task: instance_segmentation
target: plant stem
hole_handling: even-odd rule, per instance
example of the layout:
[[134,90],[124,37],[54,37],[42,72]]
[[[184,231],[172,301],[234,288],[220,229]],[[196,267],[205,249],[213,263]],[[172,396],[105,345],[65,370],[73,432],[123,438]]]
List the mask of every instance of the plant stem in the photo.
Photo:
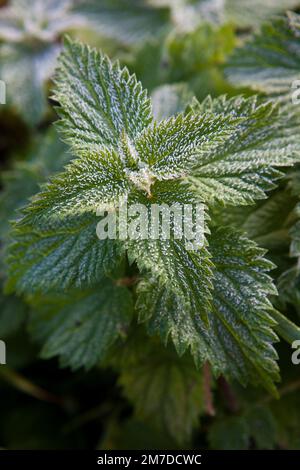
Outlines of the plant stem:
[[210,416],[215,416],[215,410],[213,402],[213,396],[211,388],[212,382],[211,372],[210,365],[207,361],[203,367],[203,379],[204,401],[204,406],[206,414]]
[[40,387],[36,385],[19,373],[6,366],[0,368],[0,377],[15,388],[39,400],[44,401],[55,403],[63,406],[63,400],[59,397],[52,394]]
[[229,411],[234,414],[238,413],[239,409],[240,408],[235,394],[234,393],[233,389],[223,376],[218,377],[218,384],[220,389],[222,393],[226,404]]
[[296,340],[300,340],[300,328],[291,321],[286,317],[276,310],[272,311],[272,316],[277,323],[277,324],[274,328],[275,330],[278,334],[280,336],[286,341],[291,344]]

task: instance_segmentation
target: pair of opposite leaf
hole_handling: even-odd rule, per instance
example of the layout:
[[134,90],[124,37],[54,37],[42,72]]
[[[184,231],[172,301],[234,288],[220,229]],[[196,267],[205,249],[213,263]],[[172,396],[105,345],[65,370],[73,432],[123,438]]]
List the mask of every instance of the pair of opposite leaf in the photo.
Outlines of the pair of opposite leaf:
[[[180,355],[190,349],[197,365],[209,360],[216,375],[222,373],[243,383],[259,383],[274,391],[273,381],[278,379],[277,356],[272,344],[276,339],[272,309],[268,296],[276,292],[267,272],[274,266],[263,258],[264,252],[251,241],[227,228],[213,226],[204,246],[195,251],[188,251],[183,240],[99,241],[96,235],[97,218],[95,212],[99,204],[108,203],[117,205],[120,197],[144,204],[203,203],[207,210],[217,204],[244,205],[265,197],[265,191],[270,190],[281,173],[273,167],[288,166],[299,160],[300,144],[294,115],[282,114],[273,103],[260,103],[256,97],[243,97],[208,99],[201,104],[194,102],[186,112],[159,122],[153,122],[150,100],[135,77],[96,51],[66,39],[65,49],[60,58],[54,98],[60,103],[58,127],[77,157],[66,168],[64,172],[54,177],[31,202],[14,228],[13,235],[15,241],[10,248],[8,289],[28,293],[77,288],[88,289],[103,284],[105,278],[117,270],[126,252],[129,260],[136,263],[143,278],[137,288],[137,308],[140,320],[146,323],[149,334],[159,335],[165,343],[170,337]],[[76,320],[66,331],[79,333],[81,323]],[[87,366],[91,366],[100,359],[95,348]],[[85,365],[83,356],[74,366]],[[80,337],[81,342],[90,337],[90,332]],[[62,342],[54,351],[61,352]],[[203,231],[209,232],[204,224]]]

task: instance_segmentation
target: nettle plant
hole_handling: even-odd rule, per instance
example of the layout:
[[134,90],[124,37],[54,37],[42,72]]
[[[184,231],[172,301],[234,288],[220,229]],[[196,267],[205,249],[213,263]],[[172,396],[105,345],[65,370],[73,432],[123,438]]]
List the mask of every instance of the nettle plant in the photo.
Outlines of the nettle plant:
[[[9,249],[7,291],[22,294],[33,307],[29,329],[42,346],[42,358],[60,357],[61,366],[88,369],[96,365],[111,366],[120,371],[120,382],[139,415],[149,417],[180,442],[187,439],[204,405],[202,366],[206,377],[209,367],[215,377],[224,376],[228,381],[261,386],[276,396],[276,383],[280,377],[274,345],[278,340],[277,334],[290,341],[299,336],[299,330],[275,308],[276,289],[269,272],[276,266],[265,256],[266,252],[232,225],[231,218],[236,208],[244,212],[258,200],[264,200],[283,175],[282,171],[300,160],[300,141],[297,115],[286,109],[282,111],[273,101],[263,101],[256,96],[208,98],[201,103],[194,99],[183,112],[157,122],[153,119],[151,101],[134,75],[95,50],[66,38],[55,80],[54,100],[60,105],[56,108],[60,118],[57,128],[75,156],[63,171],[53,176],[30,201],[14,224]],[[195,250],[188,250],[184,239],[99,240],[96,234],[98,205],[111,204],[117,212],[120,198],[149,207],[153,204],[203,204],[206,213],[202,228],[206,241]]]

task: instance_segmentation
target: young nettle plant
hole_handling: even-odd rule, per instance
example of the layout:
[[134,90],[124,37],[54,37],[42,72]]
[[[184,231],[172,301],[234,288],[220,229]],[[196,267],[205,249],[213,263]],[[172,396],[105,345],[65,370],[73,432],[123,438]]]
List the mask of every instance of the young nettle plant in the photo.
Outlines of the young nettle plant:
[[[57,109],[60,118],[58,128],[75,156],[62,173],[53,177],[30,202],[14,226],[8,260],[9,268],[8,291],[25,294],[27,298],[52,295],[59,307],[54,312],[44,311],[41,325],[36,315],[30,329],[44,344],[42,357],[60,356],[62,365],[89,368],[99,363],[109,361],[115,347],[123,348],[129,358],[135,332],[141,330],[134,325],[138,321],[160,350],[159,341],[170,346],[158,356],[174,364],[174,357],[169,350],[173,344],[179,356],[193,356],[195,367],[187,361],[188,366],[172,377],[185,386],[199,374],[195,369],[208,362],[215,376],[222,374],[228,379],[262,386],[276,394],[275,382],[279,380],[276,350],[272,344],[278,340],[276,333],[294,329],[274,308],[268,298],[277,292],[268,272],[275,266],[264,257],[265,251],[237,231],[218,222],[214,215],[216,208],[247,205],[264,198],[282,175],[278,168],[292,165],[300,159],[300,139],[294,116],[286,111],[284,116],[273,102],[261,102],[257,97],[207,98],[202,104],[194,100],[184,113],[156,122],[152,117],[151,101],[136,78],[97,51],[67,38],[59,61],[54,98],[60,105]],[[96,233],[98,207],[109,204],[117,208],[120,198],[149,208],[153,204],[202,204],[205,208],[202,231],[207,235],[197,250],[187,250],[184,238],[152,239],[99,240]],[[139,348],[143,372],[155,354],[143,352],[150,346],[142,343]],[[198,398],[191,394],[192,415],[197,413]],[[128,376],[121,383],[130,390],[135,381]],[[135,403],[139,394],[129,391],[128,395]],[[141,379],[136,386],[148,386]]]

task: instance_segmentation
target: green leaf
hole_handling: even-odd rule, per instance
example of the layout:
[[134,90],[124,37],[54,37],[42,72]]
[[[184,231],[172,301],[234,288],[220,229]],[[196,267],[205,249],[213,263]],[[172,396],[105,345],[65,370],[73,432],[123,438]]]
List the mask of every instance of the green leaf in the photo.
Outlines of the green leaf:
[[[82,134],[87,141],[82,140],[80,146],[77,139],[78,131],[76,127],[75,144],[76,149],[80,154],[80,158],[73,160],[64,173],[54,177],[41,193],[34,197],[31,203],[24,211],[24,216],[16,226],[14,234],[16,244],[12,247],[9,261],[10,267],[10,277],[9,288],[22,291],[36,289],[50,290],[55,287],[67,288],[96,282],[102,275],[107,274],[107,267],[114,267],[118,260],[119,244],[108,241],[100,242],[96,236],[96,218],[94,214],[101,203],[113,203],[118,206],[120,197],[125,198],[128,194],[134,202],[141,202],[149,204],[148,192],[153,182],[152,202],[176,202],[179,188],[178,182],[161,184],[152,180],[151,170],[148,170],[143,154],[137,151],[142,140],[137,134],[138,144],[130,141],[148,121],[150,109],[150,103],[133,77],[129,79],[130,85],[124,80],[124,74],[128,79],[128,73],[111,64],[107,58],[102,58],[95,52],[68,41],[67,50],[63,57],[65,61],[78,59],[81,52],[90,63],[92,59],[99,60],[104,68],[99,76],[101,82],[106,80],[112,97],[111,79],[119,87],[119,109],[115,101],[111,109],[107,107],[106,118],[101,122],[102,112],[106,102],[98,103],[100,132],[94,135],[92,144],[89,140],[89,134],[86,128]],[[201,135],[197,127],[198,117],[191,117],[183,130],[190,127],[189,146],[194,135]],[[100,130],[106,129],[107,119],[112,123],[111,114],[116,125],[116,129],[111,127],[104,143],[119,147],[104,147]],[[186,203],[194,203],[190,192],[183,190]],[[142,113],[129,115],[127,105]],[[72,127],[66,129],[67,121],[63,121],[66,132],[74,133]],[[83,83],[91,87],[91,82],[82,77]],[[122,119],[116,112],[123,108]],[[21,256],[24,262],[20,265],[18,261]],[[107,71],[116,75],[106,76]],[[62,100],[68,95],[65,90]],[[67,86],[64,78],[62,87]],[[143,123],[143,111],[146,119]],[[73,46],[77,53],[75,58]],[[94,67],[89,69],[94,73]]]
[[184,444],[190,439],[192,430],[198,422],[199,416],[203,409],[203,386],[201,373],[195,369],[188,357],[178,358],[174,350],[170,348],[166,349],[157,342],[142,337],[138,338],[135,331],[135,339],[131,338],[118,353],[121,373],[119,380],[125,394],[134,406],[136,416],[147,423],[151,424],[158,430],[166,433],[173,438],[175,442]]
[[219,421],[214,424],[211,428],[209,432],[209,437],[210,445],[213,450],[244,450],[248,449],[249,441],[249,437],[247,425],[244,419],[240,417],[231,417],[226,420]]
[[0,217],[2,221],[0,233],[3,242],[9,235],[11,229],[10,222],[18,217],[18,210],[24,206],[30,197],[39,191],[41,182],[42,184],[50,175],[62,169],[65,164],[70,160],[71,156],[67,151],[66,145],[59,140],[54,128],[52,128],[44,135],[39,136],[39,140],[32,145],[24,161],[17,161],[11,170],[3,171],[1,177],[2,191],[0,195]]
[[32,126],[36,125],[44,116],[47,110],[46,87],[46,81],[51,75],[54,70],[56,60],[61,47],[55,44],[41,45],[35,50],[25,45],[16,45],[2,44],[0,47],[0,61],[1,59],[0,74],[1,78],[7,85],[6,87],[7,103],[17,110],[28,124]]
[[171,0],[149,0],[155,6],[167,6],[171,9],[172,17],[172,21],[179,31],[182,30],[187,31],[192,30],[201,23],[206,22],[219,23],[228,22],[240,28],[244,28],[257,27],[263,21],[281,12],[297,7],[299,4],[298,0],[269,0],[263,3],[258,0],[251,0],[251,2],[244,0],[225,0],[221,2],[217,0],[181,0],[177,1]]
[[246,233],[247,237],[253,240],[261,247],[268,249],[268,256],[278,265],[284,262],[283,257],[286,257],[289,251],[291,242],[290,231],[295,221],[295,215],[294,211],[297,200],[286,187],[281,187],[271,193],[267,200],[260,201],[255,205],[244,207],[230,207],[226,210],[222,207],[216,207],[213,212],[213,219],[216,225],[223,225],[230,224],[234,227]]
[[[211,272],[211,265],[207,250],[204,248],[196,252],[187,250],[182,242],[174,240],[164,244],[152,242],[141,244],[133,248],[129,247],[128,251],[131,258],[134,256],[140,269],[149,272],[153,275],[152,281],[159,280],[158,284],[154,283],[153,287],[163,291],[165,285],[169,294],[179,298],[183,307],[184,307],[193,315],[200,314],[206,323],[207,319],[207,306],[210,302]],[[146,304],[143,308],[144,296],[139,300],[138,307],[146,309]],[[154,307],[145,312],[145,318],[150,317]],[[147,308],[151,299],[147,297]],[[151,296],[151,291],[145,295]]]
[[2,340],[13,333],[15,333],[25,321],[27,314],[27,308],[25,304],[20,299],[15,296],[6,296],[0,290],[0,337]]
[[251,2],[244,0],[225,0],[228,21],[234,22],[237,27],[244,28],[254,27],[256,29],[262,22],[273,18],[277,15],[286,11],[286,10],[295,8],[299,6],[298,0],[269,0],[265,2],[261,2],[260,0],[251,0]]
[[169,13],[166,8],[150,8],[148,0],[80,0],[74,10],[84,17],[89,21],[89,26],[103,35],[130,45],[137,42],[141,42],[149,37],[159,35],[168,26]]
[[251,437],[259,449],[272,449],[276,442],[276,422],[271,412],[268,408],[261,406],[253,406],[249,405],[250,409],[240,416],[236,417],[227,417],[217,420],[211,427],[209,431],[209,438],[210,444],[213,449],[224,450],[244,450],[249,449]]
[[252,409],[250,406],[250,410],[245,413],[245,418],[249,431],[250,436],[253,438],[256,444],[259,449],[273,449],[276,442],[276,432],[277,430],[276,421],[271,411],[267,407],[261,406],[254,406]]
[[274,393],[273,381],[278,379],[277,355],[272,345],[276,338],[273,330],[276,323],[270,316],[272,309],[267,295],[276,293],[270,277],[266,273],[273,265],[262,257],[264,252],[252,242],[227,229],[220,229],[209,238],[209,245],[213,263],[214,287],[210,310],[208,311],[209,327],[205,327],[200,317],[200,310],[196,315],[187,303],[170,291],[168,284],[162,287],[152,280],[142,281],[139,287],[138,307],[141,321],[147,321],[150,334],[159,334],[165,342],[171,337],[179,354],[183,354],[189,347],[197,365],[209,361],[216,376],[222,374],[231,379],[236,379],[243,383],[261,384]]
[[170,179],[180,179],[190,185],[202,201],[211,203],[217,201],[233,204],[250,204],[255,199],[265,197],[265,191],[272,189],[275,181],[281,174],[273,166],[287,166],[298,160],[300,147],[296,124],[290,116],[283,117],[272,103],[258,103],[256,97],[248,98],[238,97],[227,99],[223,96],[215,100],[207,99],[201,105],[195,102],[187,116],[179,115],[148,128],[137,138],[135,145],[141,160],[147,164],[153,177],[161,180]]
[[0,29],[0,38],[6,41],[10,41],[14,43],[20,43],[29,42],[34,40],[39,40],[45,42],[54,42],[57,38],[60,32],[66,30],[70,27],[78,24],[78,17],[71,12],[71,8],[73,4],[73,0],[40,0],[11,0],[8,6],[2,8],[1,12]]
[[279,299],[281,303],[280,308],[287,308],[288,305],[293,305],[298,313],[300,313],[300,274],[298,265],[296,264],[291,267],[283,272],[280,276],[277,282],[277,286],[279,294]]
[[[189,241],[184,230],[180,238],[175,235],[177,221],[170,216],[170,237],[166,239],[143,239],[139,237],[134,240],[126,240],[126,245],[129,262],[137,264],[140,272],[158,280],[160,286],[167,285],[171,292],[181,297],[183,302],[187,302],[190,307],[195,313],[200,312],[205,322],[207,319],[205,306],[210,303],[211,275],[211,264],[204,234],[208,231],[203,207],[203,219],[197,221],[198,225],[197,229],[201,231],[201,238]],[[189,204],[195,214],[197,201],[191,193],[183,186],[179,184],[164,182],[157,182],[153,187],[150,201],[145,198],[143,205],[148,208],[149,220],[152,201],[160,206],[174,207],[173,205],[180,204],[181,217],[185,216],[182,211],[183,204]]]
[[108,280],[104,280],[93,290],[82,292],[74,292],[72,296],[68,296],[66,301],[61,300],[45,308],[42,303],[40,308],[33,312],[30,325],[30,330],[33,337],[44,343],[41,353],[42,358],[48,359],[59,355],[61,367],[70,366],[73,370],[83,367],[87,370],[104,360],[112,344],[120,337],[125,337],[131,320],[133,306],[130,293],[126,288],[117,286]]
[[300,223],[299,219],[300,215],[300,204],[298,203],[296,207],[294,212],[295,216],[298,220],[297,221],[290,230],[291,242],[290,251],[290,255],[293,257],[299,257],[300,255]]
[[65,49],[59,60],[59,66],[56,78],[57,88],[54,97],[62,106],[58,111],[62,119],[59,126],[68,142],[76,149],[99,151],[104,146],[117,146],[122,132],[126,132],[129,139],[133,139],[152,121],[151,106],[150,101],[141,85],[134,76],[130,76],[126,68],[120,70],[119,63],[111,63],[108,58],[95,50],[81,44],[74,42],[67,38],[65,42]]
[[[300,310],[300,282],[299,267],[300,245],[300,224],[299,220],[300,212],[299,196],[300,192],[300,181],[298,167],[293,172],[288,175],[289,179],[289,189],[293,196],[295,196],[297,203],[293,211],[291,220],[292,224],[289,231],[290,240],[289,255],[290,256],[289,263],[286,267],[285,271],[281,273],[277,283],[278,284],[279,298],[281,304],[279,308],[287,308],[287,306],[291,304],[299,314]],[[287,330],[289,338],[293,338],[294,333],[290,331],[289,325],[285,325],[283,329]],[[296,260],[291,259],[296,257]]]
[[287,391],[286,396],[282,395],[280,400],[273,401],[270,407],[277,424],[277,441],[281,448],[293,450],[300,449],[300,439],[298,430],[299,416],[299,391],[297,387],[297,379],[293,382],[287,383],[286,387]]
[[211,113],[216,118],[222,119],[226,116],[231,116],[231,125],[225,134],[214,141],[209,140],[197,149],[197,159],[191,173],[186,178],[204,201],[209,202],[218,201],[235,205],[250,204],[256,199],[263,199],[266,192],[274,187],[274,180],[278,179],[282,174],[273,167],[287,166],[298,160],[300,147],[297,129],[298,123],[294,115],[280,113],[279,108],[270,102],[260,103],[256,97],[244,98],[240,96],[226,99],[225,95],[213,100],[209,96],[202,104],[196,103],[191,107],[192,113]]
[[19,112],[27,124],[33,126],[39,123],[47,111],[46,85],[54,70],[56,60],[61,49],[58,39],[63,32],[80,24],[78,16],[72,14],[70,9],[72,2],[65,0],[58,2],[54,0],[13,0],[8,7],[1,8],[0,33],[0,40],[4,41],[0,45],[0,77],[6,84],[7,103]]
[[292,345],[294,341],[298,340],[299,342],[300,340],[300,328],[279,312],[275,310],[272,312],[272,316],[277,323],[275,327],[276,332],[290,344]]
[[10,254],[8,260],[9,264],[7,288],[8,292],[15,290],[19,292],[48,292],[54,289],[65,290],[72,288],[82,288],[96,284],[103,279],[106,274],[110,274],[119,265],[123,254],[119,244],[109,240],[100,241],[97,237],[96,232],[97,219],[94,215],[84,214],[86,215],[72,217],[67,220],[61,219],[57,223],[43,227],[37,232],[34,226],[29,223],[14,231],[15,243],[11,245]]
[[298,21],[299,16],[291,12],[288,18],[280,18],[263,26],[260,33],[254,36],[241,47],[237,49],[229,61],[226,73],[230,81],[237,86],[249,87],[256,91],[263,92],[271,97],[286,101],[291,101],[294,90],[292,84],[294,80],[299,80],[300,74],[300,44],[299,35],[300,29]]
[[4,172],[1,176],[1,182],[3,186],[3,189],[0,196],[0,216],[2,221],[1,230],[1,237],[2,241],[8,237],[11,229],[10,223],[16,216],[17,209],[25,205],[29,198],[34,193],[38,192],[39,188],[38,182],[40,178],[39,172],[37,171],[36,167],[33,167],[25,162],[17,162],[13,170]]
[[194,30],[190,31],[180,31],[174,30],[167,39],[166,44],[166,50],[168,73],[171,81],[198,79],[201,74],[211,67],[216,67],[223,63],[228,56],[233,50],[236,41],[233,26],[229,24],[220,25],[218,24],[203,23]]
[[[60,289],[66,289],[70,287],[80,287],[85,283],[92,284],[102,279],[107,272],[115,269],[120,260],[121,252],[118,244],[99,241],[96,234],[97,217],[89,209],[97,206],[96,198],[101,193],[100,201],[104,201],[105,181],[110,185],[110,178],[113,173],[113,162],[109,170],[110,174],[105,176],[104,171],[98,173],[99,183],[99,194],[95,188],[91,188],[88,173],[89,160],[81,161],[85,169],[86,180],[84,184],[81,175],[79,175],[76,160],[70,165],[70,176],[66,173],[64,177],[54,176],[52,182],[46,190],[33,198],[30,208],[25,210],[25,215],[14,230],[14,235],[16,242],[11,248],[9,272],[11,276],[8,286],[9,290],[15,289],[19,291],[37,291],[42,290],[49,291],[56,287]],[[38,177],[37,182],[44,179],[51,172],[62,165],[66,161],[65,147],[56,140],[53,141],[50,134],[49,140],[43,143],[39,152],[29,167]],[[92,160],[90,168],[90,179],[96,184],[95,169],[96,159]],[[67,212],[68,217],[62,218],[63,209]],[[101,168],[101,157],[99,156],[98,170]],[[57,151],[55,164],[52,153]],[[78,184],[81,188],[82,198],[78,190]],[[23,263],[19,263],[20,257],[23,257]],[[11,201],[9,193],[7,203]],[[51,187],[56,188],[50,193]],[[105,167],[109,164],[106,160]],[[24,176],[21,172],[20,179]],[[36,229],[35,224],[40,228]]]
[[[118,165],[116,152],[102,151],[99,155],[73,160],[67,168],[66,172],[54,177],[41,193],[33,197],[31,204],[25,209],[23,218],[15,225],[14,234],[15,243],[11,246],[9,258],[9,275],[8,290],[27,291],[49,291],[54,288],[61,289],[67,289],[71,287],[81,287],[94,284],[116,268],[122,255],[122,250],[118,242],[107,240],[99,240],[96,233],[97,220],[96,213],[97,206],[101,203],[117,200],[119,195],[126,194],[127,184]],[[23,263],[19,262],[21,256]]]
[[137,139],[135,144],[141,160],[147,164],[151,173],[157,180],[178,179],[185,180],[193,170],[201,158],[201,154],[202,148],[206,149],[207,145],[214,149],[230,132],[230,127],[231,121],[229,116],[214,116],[211,114],[189,113],[185,116],[182,114],[160,122],[161,123],[154,123],[153,127],[148,127]]
[[193,95],[187,84],[183,83],[171,84],[162,85],[154,89],[151,96],[152,100],[153,112],[154,118],[158,121],[165,119],[178,114],[184,111],[189,103],[192,99]]

